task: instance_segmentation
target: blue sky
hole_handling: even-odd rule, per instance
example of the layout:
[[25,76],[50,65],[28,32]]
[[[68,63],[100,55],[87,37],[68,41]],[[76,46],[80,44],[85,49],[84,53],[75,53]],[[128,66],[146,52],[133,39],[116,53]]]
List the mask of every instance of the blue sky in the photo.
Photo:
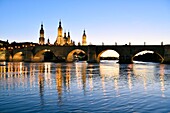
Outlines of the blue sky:
[[116,41],[118,45],[128,44],[130,41],[132,45],[143,45],[144,42],[149,45],[155,44],[160,45],[162,40],[166,44],[170,44],[170,0],[0,0],[0,40],[9,40],[9,42],[26,42],[26,41],[38,43],[40,26],[42,21],[44,25],[45,35],[46,41],[48,37],[51,43],[55,42],[57,35],[57,29],[59,20],[61,19],[63,28],[63,31],[70,31],[72,39],[77,43],[81,40],[84,28],[86,30],[87,38],[87,43],[98,44],[102,44],[103,41],[105,45],[114,45]]

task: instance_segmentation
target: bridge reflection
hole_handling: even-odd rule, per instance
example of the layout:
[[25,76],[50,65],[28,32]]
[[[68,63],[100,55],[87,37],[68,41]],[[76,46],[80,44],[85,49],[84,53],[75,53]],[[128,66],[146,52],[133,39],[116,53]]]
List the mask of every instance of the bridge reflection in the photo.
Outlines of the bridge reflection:
[[32,88],[39,87],[39,93],[41,104],[44,104],[44,93],[54,89],[56,90],[58,103],[62,103],[63,92],[70,92],[76,90],[80,92],[83,91],[84,96],[88,92],[92,92],[98,90],[95,88],[102,88],[103,93],[106,93],[109,88],[115,91],[116,96],[121,96],[120,90],[123,88],[125,89],[127,88],[130,92],[138,89],[134,89],[134,86],[136,86],[140,89],[147,92],[147,87],[152,84],[160,82],[160,91],[162,92],[162,96],[165,97],[164,91],[165,89],[165,71],[166,65],[162,64],[154,64],[154,65],[146,63],[147,64],[118,64],[114,62],[102,62],[98,64],[90,64],[85,62],[73,63],[35,63],[13,62],[1,62],[6,66],[0,66],[0,82],[2,88],[6,88],[10,90],[17,88],[15,87],[28,88]]

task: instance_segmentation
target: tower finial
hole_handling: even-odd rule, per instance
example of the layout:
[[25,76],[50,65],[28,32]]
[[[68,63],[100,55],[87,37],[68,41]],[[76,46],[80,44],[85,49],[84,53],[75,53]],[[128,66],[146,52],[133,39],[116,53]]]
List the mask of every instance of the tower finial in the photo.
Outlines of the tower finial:
[[68,37],[70,37],[70,32],[68,30]]
[[61,27],[61,18],[59,22],[59,27]]
[[86,35],[85,30],[84,28],[83,35],[85,36]]
[[43,29],[43,22],[41,20],[41,29]]
[[66,37],[66,29],[64,32],[64,37]]

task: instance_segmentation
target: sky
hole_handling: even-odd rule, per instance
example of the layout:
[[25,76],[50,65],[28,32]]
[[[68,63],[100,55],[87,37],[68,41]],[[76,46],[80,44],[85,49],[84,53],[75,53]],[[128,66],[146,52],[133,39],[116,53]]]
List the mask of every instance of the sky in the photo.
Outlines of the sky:
[[50,39],[50,43],[53,44],[57,37],[57,31],[59,20],[61,20],[63,29],[63,33],[70,31],[71,39],[75,41],[76,45],[80,41],[82,41],[83,30],[86,29],[87,41],[88,44],[101,45],[103,41],[104,45],[114,45],[115,42],[119,45],[129,44],[129,42],[133,45],[143,45],[145,41],[147,45],[160,45],[162,41],[165,44],[170,44],[170,0],[0,0],[0,40],[12,42],[14,41],[19,42],[33,42],[38,43],[39,37],[39,32],[41,23],[43,23],[45,32],[45,40]]

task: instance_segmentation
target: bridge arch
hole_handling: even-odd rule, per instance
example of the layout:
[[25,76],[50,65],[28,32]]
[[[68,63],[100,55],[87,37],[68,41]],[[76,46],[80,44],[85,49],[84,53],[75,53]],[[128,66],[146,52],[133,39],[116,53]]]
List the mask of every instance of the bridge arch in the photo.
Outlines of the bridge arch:
[[11,52],[7,50],[4,50],[0,51],[0,61],[13,61],[13,57],[12,52]]
[[4,51],[0,51],[0,61],[5,61],[6,60],[6,56],[5,49]]
[[[84,50],[80,49],[75,49],[71,51],[67,54],[66,61],[69,62],[73,62],[75,60],[79,60],[78,56],[75,56],[82,53],[85,55],[86,55],[86,56],[83,57],[87,57],[87,56],[87,54]],[[76,54],[75,55],[75,53],[76,53]]]
[[33,61],[44,61],[44,53],[49,52],[53,53],[54,55],[54,52],[49,49],[41,49],[43,50],[39,50],[38,53],[37,51],[33,57]]
[[154,53],[159,56],[161,60],[160,59],[160,63],[163,63],[164,59],[163,54],[162,56],[159,52],[152,50],[146,49],[148,50],[142,50],[134,53],[132,57],[132,62],[134,58],[135,57],[139,55],[143,55],[147,53]]
[[[23,56],[23,52],[20,51],[20,52],[15,53],[13,56],[13,57],[11,55],[10,58],[10,60],[15,61],[23,61],[24,60]],[[13,58],[11,59],[11,56]]]
[[[120,54],[116,50],[113,50],[113,49],[106,49],[101,51],[100,53],[97,55],[96,59],[97,59],[97,62],[100,62],[100,57],[105,54],[106,56],[108,56],[108,57],[111,56],[111,57],[116,57],[119,58]],[[105,53],[106,53],[106,54]]]

